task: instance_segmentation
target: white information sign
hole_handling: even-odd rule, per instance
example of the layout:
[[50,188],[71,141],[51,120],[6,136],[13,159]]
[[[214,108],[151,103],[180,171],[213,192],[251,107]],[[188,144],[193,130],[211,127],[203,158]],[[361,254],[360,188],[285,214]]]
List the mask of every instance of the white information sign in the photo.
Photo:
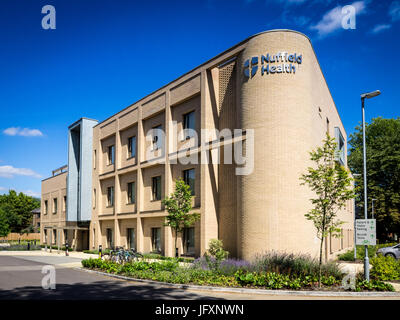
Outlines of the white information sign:
[[374,219],[356,219],[356,244],[359,245],[376,245],[376,220]]

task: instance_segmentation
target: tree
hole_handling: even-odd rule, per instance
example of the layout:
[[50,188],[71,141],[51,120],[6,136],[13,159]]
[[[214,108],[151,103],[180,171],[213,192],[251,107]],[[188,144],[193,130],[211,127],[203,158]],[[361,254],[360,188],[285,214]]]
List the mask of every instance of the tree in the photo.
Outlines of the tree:
[[[366,125],[366,151],[367,173],[368,209],[369,216],[371,216],[372,203],[372,199],[377,199],[374,202],[374,216],[377,220],[377,235],[378,239],[383,240],[389,239],[389,234],[400,233],[400,118],[394,119],[384,119],[379,117],[372,119],[371,123]],[[357,194],[357,203],[360,207],[364,207],[363,178],[363,161],[362,126],[357,126],[354,133],[350,135],[349,143],[351,147],[348,161],[351,171],[361,175],[356,177],[355,182],[356,186],[362,187]]]
[[4,209],[0,207],[0,237],[5,237],[10,233],[10,229],[8,224],[8,220],[5,211],[4,213]]
[[170,197],[167,197],[162,201],[165,207],[168,212],[168,216],[166,218],[165,225],[171,227],[175,232],[175,244],[176,256],[178,256],[177,239],[178,233],[182,233],[183,229],[193,225],[196,221],[200,219],[200,214],[196,213],[189,213],[192,209],[192,196],[190,186],[186,185],[182,179],[176,180],[175,189],[174,193],[172,193]]
[[32,223],[32,217],[33,219],[32,211],[40,206],[40,200],[34,198],[26,195],[22,193],[17,194],[14,190],[10,190],[8,194],[0,195],[0,206],[5,214],[8,224],[12,232],[20,233]]
[[317,197],[310,200],[314,207],[309,212],[305,214],[306,219],[312,221],[316,229],[318,239],[320,239],[319,266],[319,275],[318,284],[321,285],[322,250],[324,240],[329,234],[339,238],[340,226],[345,222],[337,220],[337,212],[345,205],[347,200],[354,198],[354,191],[352,188],[352,179],[349,173],[336,159],[337,142],[327,134],[326,138],[323,142],[323,146],[318,148],[314,151],[310,152],[311,160],[315,162],[316,168],[309,167],[306,174],[301,175],[300,180],[304,181],[300,185],[307,184]]

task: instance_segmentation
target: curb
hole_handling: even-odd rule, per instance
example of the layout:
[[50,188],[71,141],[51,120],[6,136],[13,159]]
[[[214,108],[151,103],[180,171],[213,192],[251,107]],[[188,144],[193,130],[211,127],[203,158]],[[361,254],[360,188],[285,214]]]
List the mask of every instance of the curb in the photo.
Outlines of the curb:
[[132,281],[165,286],[181,289],[188,289],[217,292],[239,293],[270,295],[289,295],[298,296],[343,297],[399,297],[400,300],[400,293],[394,292],[339,292],[317,291],[302,291],[280,290],[254,289],[244,288],[237,288],[219,287],[195,285],[180,284],[176,284],[144,279],[138,279],[125,276],[117,275],[94,270],[86,269],[82,267],[73,268],[73,269],[101,275],[124,280]]

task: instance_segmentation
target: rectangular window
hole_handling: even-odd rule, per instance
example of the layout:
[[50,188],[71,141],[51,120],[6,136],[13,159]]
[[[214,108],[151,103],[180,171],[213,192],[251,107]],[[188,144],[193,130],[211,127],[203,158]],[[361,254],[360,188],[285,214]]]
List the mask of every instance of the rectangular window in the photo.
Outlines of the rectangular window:
[[96,189],[94,189],[93,192],[93,209],[97,208],[96,207],[97,196],[96,193]]
[[134,228],[128,228],[127,231],[127,236],[128,248],[131,249],[136,250],[136,245],[135,232]]
[[183,232],[184,248],[184,253],[188,255],[193,255],[194,253],[195,248],[194,239],[194,227],[189,227],[191,228],[185,228]]
[[67,208],[67,196],[64,196],[63,199],[63,211],[66,212]]
[[195,130],[195,112],[193,111],[183,115],[183,129],[185,130],[184,133],[184,140],[186,139],[190,139],[194,134],[193,130]]
[[161,176],[156,176],[158,177],[152,177],[152,200],[161,200]]
[[109,165],[114,164],[115,158],[115,146],[113,145],[108,147],[108,163]]
[[[159,131],[153,131],[153,151],[154,151],[161,148],[162,144],[162,137]],[[153,130],[162,130],[162,126],[161,125],[157,125],[159,126],[153,127]]]
[[94,161],[93,166],[93,168],[96,169],[97,156],[97,152],[95,149],[94,152],[93,163]]
[[114,187],[112,186],[107,188],[107,203],[108,207],[112,207],[114,204]]
[[53,201],[53,214],[56,214],[58,210],[58,206],[57,208],[58,205],[57,198],[54,198]]
[[135,182],[131,182],[127,184],[128,198],[128,204],[132,204],[135,203]]
[[55,244],[56,244],[57,240],[57,230],[53,230],[53,236],[52,243]]
[[183,179],[185,183],[185,184],[189,185],[191,190],[191,194],[194,195],[195,193],[195,169],[189,169],[183,171]]
[[136,157],[136,137],[134,136],[129,138],[128,139],[128,158]]
[[113,230],[111,228],[107,228],[106,230],[107,242],[107,248],[111,248],[110,249],[114,248],[113,237]]
[[336,161],[338,161],[341,163],[339,164],[345,165],[345,141],[339,127],[335,127],[335,137],[337,145],[336,150]]
[[155,252],[161,252],[161,228],[152,228],[152,251]]
[[44,202],[44,214],[47,214],[48,212],[48,202],[46,199]]

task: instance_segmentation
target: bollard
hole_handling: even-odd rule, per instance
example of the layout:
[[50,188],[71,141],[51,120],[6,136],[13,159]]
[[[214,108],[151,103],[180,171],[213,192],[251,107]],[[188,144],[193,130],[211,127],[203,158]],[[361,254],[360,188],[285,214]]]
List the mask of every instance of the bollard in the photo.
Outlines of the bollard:
[[98,249],[99,253],[99,258],[102,258],[102,245],[99,245],[99,251]]
[[65,246],[66,250],[65,251],[66,256],[69,256],[68,249],[68,243],[66,243]]

